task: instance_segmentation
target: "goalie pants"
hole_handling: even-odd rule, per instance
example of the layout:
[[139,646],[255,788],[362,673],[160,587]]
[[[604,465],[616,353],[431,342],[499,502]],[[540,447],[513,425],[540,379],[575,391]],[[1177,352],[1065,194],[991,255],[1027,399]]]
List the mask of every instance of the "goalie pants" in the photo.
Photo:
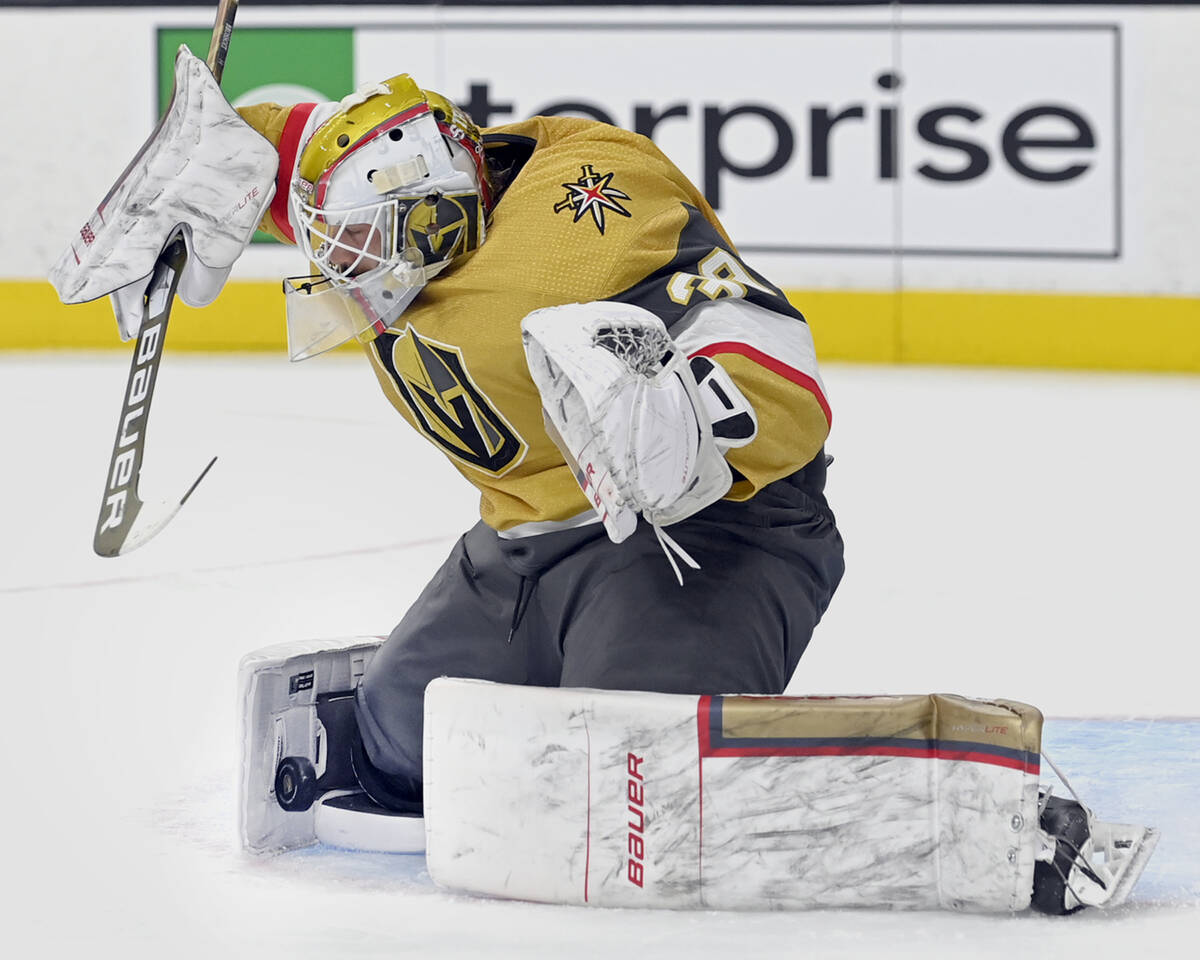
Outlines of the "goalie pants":
[[609,542],[600,524],[517,539],[505,539],[481,522],[467,532],[376,655],[356,692],[356,713],[368,770],[357,771],[365,787],[379,801],[405,810],[421,800],[423,689],[434,677],[450,676],[538,686],[566,686],[692,694],[782,693],[844,573],[842,540],[823,494],[826,461],[822,452],[806,469],[766,487],[748,502],[722,501],[669,528],[669,533],[702,565],[700,570],[683,568],[684,584],[680,587],[650,525],[643,523],[623,544]]

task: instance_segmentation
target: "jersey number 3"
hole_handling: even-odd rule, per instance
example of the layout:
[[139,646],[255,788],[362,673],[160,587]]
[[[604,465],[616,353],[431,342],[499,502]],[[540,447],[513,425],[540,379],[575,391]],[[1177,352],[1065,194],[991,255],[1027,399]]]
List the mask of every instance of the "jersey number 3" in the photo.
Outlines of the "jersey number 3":
[[746,269],[731,252],[716,247],[708,255],[697,263],[697,273],[679,272],[672,275],[667,284],[667,293],[671,300],[681,305],[688,305],[695,294],[699,293],[711,301],[724,297],[746,298],[747,288],[753,288],[774,296],[775,291],[752,278]]

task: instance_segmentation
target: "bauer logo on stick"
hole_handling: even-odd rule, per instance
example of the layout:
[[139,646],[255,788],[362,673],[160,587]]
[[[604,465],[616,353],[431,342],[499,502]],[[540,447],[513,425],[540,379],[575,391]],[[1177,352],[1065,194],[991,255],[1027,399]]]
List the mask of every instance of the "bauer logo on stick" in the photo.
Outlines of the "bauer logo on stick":
[[124,523],[128,499],[137,477],[137,467],[142,445],[138,443],[145,413],[145,401],[151,390],[154,368],[152,363],[157,357],[163,324],[160,322],[144,329],[138,341],[133,370],[129,383],[125,409],[120,423],[117,444],[118,451],[113,458],[102,519],[98,534],[121,527]]

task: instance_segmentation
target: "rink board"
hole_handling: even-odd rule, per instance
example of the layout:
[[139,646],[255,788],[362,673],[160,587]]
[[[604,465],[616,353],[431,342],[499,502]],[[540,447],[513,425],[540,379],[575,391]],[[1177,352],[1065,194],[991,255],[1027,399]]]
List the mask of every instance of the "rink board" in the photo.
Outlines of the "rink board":
[[[786,296],[810,323],[823,361],[1021,366],[1103,370],[1200,371],[1200,298],[1182,296],[915,290],[892,291],[820,290],[785,287]],[[171,351],[287,353],[283,301],[278,282],[232,281],[215,304],[201,311],[176,302],[170,347]],[[65,307],[43,281],[0,281],[0,299],[13,316],[40,317],[38,324],[11,324],[0,329],[0,350],[129,348],[120,343],[108,299]],[[1131,315],[1137,315],[1139,337],[1132,341],[1122,335]],[[338,348],[353,353],[357,344]]]

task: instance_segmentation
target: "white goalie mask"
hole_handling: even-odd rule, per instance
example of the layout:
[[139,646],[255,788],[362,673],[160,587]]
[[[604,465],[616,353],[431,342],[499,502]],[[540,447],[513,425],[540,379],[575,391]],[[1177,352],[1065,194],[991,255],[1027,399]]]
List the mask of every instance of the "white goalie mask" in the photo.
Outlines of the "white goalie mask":
[[340,111],[322,125],[303,149],[288,200],[298,243],[319,273],[285,281],[290,359],[294,361],[314,356],[355,338],[373,338],[393,323],[430,279],[483,242],[493,198],[479,131],[466,115],[439,94],[420,90],[406,74],[366,88],[342,101]]

